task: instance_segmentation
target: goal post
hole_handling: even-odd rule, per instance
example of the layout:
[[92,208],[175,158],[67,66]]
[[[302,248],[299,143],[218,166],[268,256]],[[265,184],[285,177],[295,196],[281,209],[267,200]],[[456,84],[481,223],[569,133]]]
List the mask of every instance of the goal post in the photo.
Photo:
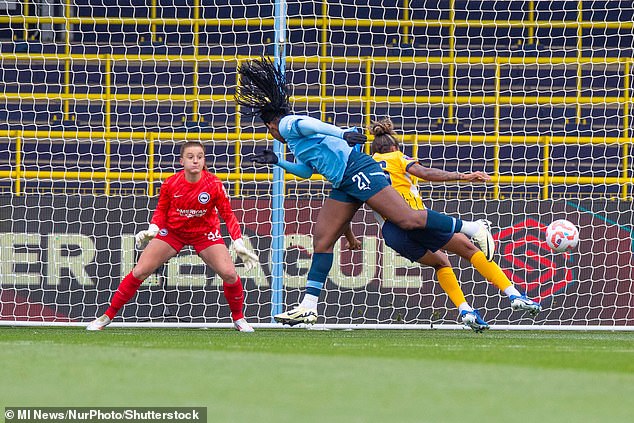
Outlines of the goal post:
[[[497,248],[495,260],[519,290],[540,301],[545,308],[535,319],[511,310],[508,299],[463,260],[448,255],[468,301],[494,328],[634,330],[632,123],[633,39],[634,6],[624,1],[530,2],[446,2],[395,0],[334,1],[174,0],[107,7],[95,0],[63,1],[63,8],[10,7],[0,17],[0,37],[13,47],[0,54],[0,325],[30,324],[83,325],[105,310],[120,281],[135,263],[134,234],[150,222],[162,181],[180,169],[178,157],[181,142],[200,139],[206,146],[208,166],[224,181],[244,233],[245,243],[260,256],[260,266],[247,273],[237,267],[246,287],[246,318],[257,327],[273,327],[271,315],[297,303],[303,294],[312,251],[312,227],[331,186],[320,177],[302,181],[278,170],[252,166],[250,155],[271,147],[293,158],[233,101],[239,64],[266,54],[286,68],[293,110],[344,127],[366,127],[374,118],[391,117],[405,153],[425,166],[460,172],[485,171],[493,177],[487,184],[417,182],[427,207],[468,220],[491,219]],[[363,242],[362,251],[347,252],[344,239],[335,245],[333,268],[319,302],[319,326],[366,328],[459,328],[457,311],[437,282],[433,269],[414,265],[387,248],[370,210],[364,207],[353,217],[352,230]],[[116,325],[231,326],[220,279],[188,247],[148,279],[115,320]],[[580,244],[574,252],[554,255],[543,240],[546,225],[563,217],[580,228]]]
[[[272,322],[274,322],[273,316],[283,312],[284,294],[284,254],[285,250],[284,199],[285,189],[284,172],[281,168],[276,166],[273,170],[273,180],[271,206],[272,210],[271,214],[272,222],[271,233],[272,237],[271,260],[271,304],[270,313]],[[275,0],[274,14],[275,14],[274,62],[284,74],[286,71],[286,51],[288,42],[287,25],[287,7],[286,0]],[[281,156],[285,153],[285,148],[279,140],[273,140],[273,149],[274,153]]]

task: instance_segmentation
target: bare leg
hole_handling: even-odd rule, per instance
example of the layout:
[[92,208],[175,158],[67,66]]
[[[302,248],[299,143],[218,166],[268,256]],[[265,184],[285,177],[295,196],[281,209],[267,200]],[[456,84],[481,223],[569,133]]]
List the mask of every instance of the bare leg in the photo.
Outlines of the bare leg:
[[489,261],[493,260],[494,248],[494,241],[491,235],[488,221],[482,220],[474,222],[463,221],[431,210],[414,210],[410,208],[402,197],[389,185],[383,189],[369,199],[366,203],[374,210],[402,229],[407,230],[426,228],[447,232],[463,233],[474,239]]
[[433,267],[436,271],[444,267],[449,267],[451,266],[447,256],[443,253],[439,251],[433,252],[427,251],[424,256],[420,258],[417,262],[423,265]]
[[108,317],[107,322],[100,321],[103,317],[98,319],[90,324],[87,329],[92,330],[99,330],[106,326],[115,316],[119,311],[136,293],[144,280],[178,252],[167,243],[159,239],[153,239],[147,246],[142,253],[136,265],[129,274],[124,277],[113,296],[110,305],[104,314]]
[[315,253],[325,253],[332,252],[335,244],[342,234],[346,226],[352,219],[357,210],[361,205],[361,203],[352,203],[342,202],[328,198],[324,203],[319,213],[313,232],[313,245]]
[[389,186],[384,188],[367,201],[368,206],[401,228],[405,230],[421,229],[425,227],[427,222],[427,210],[413,210],[393,187]]
[[149,243],[143,251],[136,265],[132,270],[132,273],[134,277],[140,280],[144,280],[170,259],[178,253],[174,248],[164,241],[155,238]]
[[476,252],[480,251],[465,235],[461,234],[454,234],[452,238],[447,242],[443,248],[445,250],[456,254],[462,258],[470,261],[472,257]]
[[254,330],[244,320],[243,307],[244,309],[244,292],[241,280],[236,272],[235,267],[228,250],[224,244],[216,244],[208,247],[201,251],[199,255],[207,265],[211,267],[223,280],[223,292],[229,306],[234,324],[236,329],[243,332],[251,332]]
[[217,244],[208,247],[199,253],[202,260],[218,274],[224,283],[233,284],[238,280],[238,276],[235,267],[228,250],[224,244]]
[[324,203],[317,219],[313,233],[313,254],[307,280],[305,295],[299,306],[288,311],[274,316],[275,321],[293,326],[300,323],[314,324],[317,320],[317,302],[331,268],[333,260],[333,248],[336,242],[342,234],[361,204],[362,203],[347,203],[328,198]]

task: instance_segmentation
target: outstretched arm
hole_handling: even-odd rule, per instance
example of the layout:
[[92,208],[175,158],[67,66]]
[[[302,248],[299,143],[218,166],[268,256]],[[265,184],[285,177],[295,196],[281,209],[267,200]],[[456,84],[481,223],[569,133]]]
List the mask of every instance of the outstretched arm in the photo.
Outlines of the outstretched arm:
[[265,149],[262,152],[251,157],[251,161],[258,164],[272,164],[281,167],[288,172],[305,179],[311,178],[314,169],[302,163],[295,163],[279,158],[277,154],[271,150]]
[[224,221],[229,232],[232,242],[232,248],[244,263],[244,267],[246,271],[259,265],[259,257],[246,247],[242,238],[242,234],[239,223],[231,207],[230,200],[222,184],[218,182],[214,195],[213,193],[216,209]]
[[344,130],[336,126],[308,116],[304,116],[295,120],[291,124],[296,132],[297,131],[300,136],[308,136],[316,134],[331,135],[339,138],[343,138]]
[[456,181],[463,180],[471,182],[485,182],[491,180],[490,176],[484,172],[479,171],[470,173],[452,172],[448,172],[440,169],[426,168],[417,163],[415,163],[407,168],[407,172],[422,179],[432,182]]
[[347,129],[345,130],[336,126],[308,116],[302,116],[289,121],[284,128],[280,127],[280,134],[286,139],[294,136],[307,137],[315,134],[328,135],[344,139],[350,145],[363,144],[368,139],[365,135],[359,132],[354,128]]
[[277,165],[281,167],[288,172],[293,174],[301,178],[308,179],[313,175],[313,169],[310,167],[302,163],[296,163],[287,161],[283,159],[279,159]]

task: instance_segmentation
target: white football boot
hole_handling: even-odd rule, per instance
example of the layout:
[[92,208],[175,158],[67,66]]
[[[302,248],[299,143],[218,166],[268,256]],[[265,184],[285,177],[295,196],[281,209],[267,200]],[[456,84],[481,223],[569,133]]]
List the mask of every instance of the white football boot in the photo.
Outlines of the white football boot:
[[279,323],[286,324],[290,326],[294,326],[301,323],[310,324],[316,323],[317,319],[317,311],[313,309],[306,308],[301,306],[298,306],[288,311],[278,314],[274,316],[275,321]]
[[102,330],[111,323],[111,319],[105,314],[89,323],[85,330],[94,331]]
[[482,318],[477,310],[470,311],[462,310],[460,314],[461,319],[465,327],[471,328],[473,330],[478,333],[483,331],[489,329],[489,325]]
[[475,222],[480,223],[480,228],[472,238],[472,239],[485,255],[488,261],[492,261],[493,259],[495,248],[494,241],[491,233],[490,226],[490,222],[485,219],[480,219]]
[[515,311],[523,310],[529,312],[532,316],[536,316],[542,309],[542,306],[538,303],[526,297],[526,295],[517,296],[512,294],[509,298],[511,302],[511,308]]
[[250,333],[254,332],[254,328],[247,322],[245,318],[243,318],[233,321],[234,327],[237,331],[246,333]]

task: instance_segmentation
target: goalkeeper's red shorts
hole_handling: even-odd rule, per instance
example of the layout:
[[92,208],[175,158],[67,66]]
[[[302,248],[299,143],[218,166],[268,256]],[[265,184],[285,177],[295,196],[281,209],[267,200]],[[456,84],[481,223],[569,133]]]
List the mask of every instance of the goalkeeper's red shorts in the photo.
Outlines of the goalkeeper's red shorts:
[[169,231],[166,229],[161,229],[155,238],[166,242],[178,252],[186,245],[192,245],[198,254],[205,249],[212,245],[225,244],[224,240],[219,230],[207,232],[199,232],[192,234],[182,234]]

